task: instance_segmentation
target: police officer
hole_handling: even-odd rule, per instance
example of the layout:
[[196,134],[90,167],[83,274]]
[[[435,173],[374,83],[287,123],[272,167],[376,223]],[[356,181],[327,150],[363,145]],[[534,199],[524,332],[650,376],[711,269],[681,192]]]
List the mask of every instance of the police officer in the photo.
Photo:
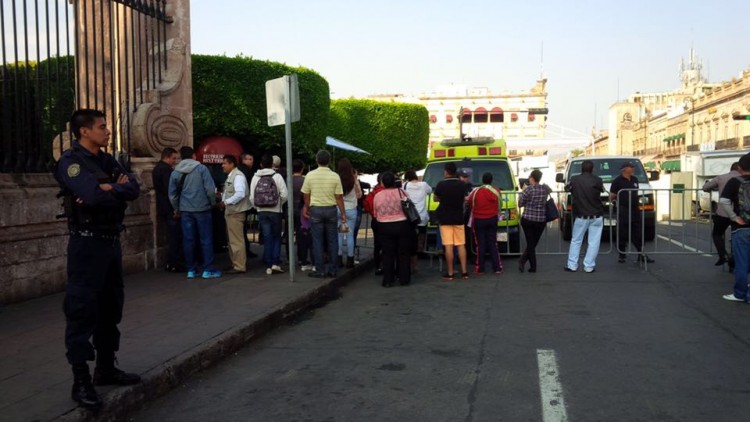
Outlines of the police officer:
[[[92,385],[128,385],[140,382],[139,375],[126,373],[115,367],[115,353],[119,348],[120,333],[116,325],[121,321],[124,300],[121,245],[119,237],[122,230],[126,201],[135,200],[141,192],[135,177],[124,169],[111,155],[101,151],[109,142],[110,132],[107,128],[104,114],[98,110],[80,109],[73,113],[70,123],[72,133],[76,139],[69,150],[65,151],[57,165],[55,176],[60,185],[69,231],[67,280],[64,307],[66,319],[65,341],[67,358],[72,367],[74,376],[72,399],[85,408],[96,409],[103,403]],[[92,383],[87,362],[95,359],[96,366]]]
[[621,175],[616,177],[611,183],[610,192],[610,201],[616,201],[618,217],[617,225],[618,233],[618,249],[619,253],[618,262],[623,263],[627,260],[624,252],[627,248],[628,242],[632,241],[633,245],[638,252],[638,261],[641,262],[653,263],[655,261],[642,252],[642,221],[640,207],[639,186],[637,177],[634,175],[635,169],[634,163],[630,161],[626,161],[621,166]]

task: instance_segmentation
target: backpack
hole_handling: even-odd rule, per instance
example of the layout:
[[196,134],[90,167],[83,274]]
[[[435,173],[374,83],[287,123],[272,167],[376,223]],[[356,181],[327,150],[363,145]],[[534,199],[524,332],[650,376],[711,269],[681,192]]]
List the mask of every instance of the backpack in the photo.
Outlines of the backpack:
[[260,176],[254,191],[254,205],[257,207],[273,207],[278,205],[279,201],[279,195],[278,188],[273,178],[274,175],[263,175],[265,176]]
[[737,214],[746,222],[750,221],[750,180],[746,180],[745,178],[738,178],[740,181],[740,185],[738,191],[737,202],[737,206],[738,210]]

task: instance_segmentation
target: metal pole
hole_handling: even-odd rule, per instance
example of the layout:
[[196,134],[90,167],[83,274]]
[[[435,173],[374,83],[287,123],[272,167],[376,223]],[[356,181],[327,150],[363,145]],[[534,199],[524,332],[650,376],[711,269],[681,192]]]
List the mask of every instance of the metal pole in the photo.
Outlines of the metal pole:
[[[293,190],[292,150],[291,145],[292,141],[291,132],[292,101],[291,96],[292,91],[291,86],[293,80],[296,81],[296,75],[291,76],[286,76],[285,93],[285,134],[286,140],[285,144],[286,150],[287,182],[287,187],[289,198],[291,198]],[[290,205],[288,200],[287,230],[288,236],[289,278],[290,282],[294,282],[296,260],[294,246],[294,207]]]

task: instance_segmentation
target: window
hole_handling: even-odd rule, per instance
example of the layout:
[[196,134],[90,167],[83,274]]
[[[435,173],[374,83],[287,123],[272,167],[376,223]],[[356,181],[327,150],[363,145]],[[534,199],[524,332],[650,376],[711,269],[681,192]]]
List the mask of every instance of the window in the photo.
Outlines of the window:
[[487,110],[481,107],[478,107],[474,112],[474,122],[477,123],[487,123],[488,121],[488,115]]
[[[486,172],[493,174],[493,185],[503,190],[511,191],[515,189],[515,181],[512,173],[507,161],[501,160],[464,160],[456,162],[458,170],[466,172],[470,177],[472,186],[482,186],[482,175]],[[439,181],[444,179],[444,162],[436,162],[427,165],[422,179],[434,189]]]
[[503,116],[503,111],[501,108],[495,107],[490,111],[489,118],[490,123],[502,123],[504,120]]
[[472,113],[470,109],[464,107],[463,112],[463,113],[461,117],[461,122],[464,123],[472,123]]
[[453,116],[451,114],[447,114],[445,119],[446,123],[452,123],[453,121]]

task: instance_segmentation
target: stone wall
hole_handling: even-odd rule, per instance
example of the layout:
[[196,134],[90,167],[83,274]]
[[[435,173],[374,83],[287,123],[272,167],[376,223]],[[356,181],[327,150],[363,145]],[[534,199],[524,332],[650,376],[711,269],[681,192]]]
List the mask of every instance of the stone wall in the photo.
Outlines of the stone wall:
[[[130,151],[132,169],[141,183],[142,193],[140,198],[130,204],[125,219],[126,231],[122,234],[123,264],[126,273],[143,271],[161,266],[159,258],[163,255],[163,234],[158,232],[154,223],[155,205],[151,188],[151,172],[163,148],[193,145],[192,122],[192,88],[190,54],[190,0],[168,0],[166,5],[167,13],[174,21],[166,27],[166,36],[163,47],[167,51],[169,68],[164,70],[161,83],[146,90],[140,83],[144,101],[132,111],[118,103],[118,111],[111,113],[108,123],[111,130],[128,122],[132,122],[122,133],[131,133],[131,138],[127,145]],[[59,188],[51,174],[0,174],[0,303],[18,302],[63,290],[66,278],[66,252],[68,235],[66,222],[55,218],[61,211],[61,200],[56,198]],[[80,9],[80,13],[94,14],[93,18],[106,24],[105,32],[109,30],[111,14],[96,1],[87,9]],[[59,155],[61,141],[66,149],[70,141],[65,136],[56,138],[52,150]],[[81,39],[95,28],[83,25],[77,28]],[[154,54],[153,45],[144,45],[145,55]],[[82,54],[95,51],[94,47],[77,52],[80,63]],[[110,91],[98,86],[101,96]],[[124,5],[106,2],[121,9]],[[118,13],[121,26],[124,13]],[[82,93],[82,98],[89,98],[90,93]],[[131,113],[128,120],[123,113]],[[92,43],[98,38],[91,36]]]
[[[0,303],[12,303],[62,291],[66,280],[66,251],[68,238],[67,221],[55,218],[61,211],[61,201],[55,197],[59,190],[55,179],[49,174],[0,174]],[[152,194],[142,184],[144,191],[138,200],[130,203],[125,221],[126,231],[122,237],[124,270],[127,274],[154,268],[156,255],[156,238],[151,216]]]

